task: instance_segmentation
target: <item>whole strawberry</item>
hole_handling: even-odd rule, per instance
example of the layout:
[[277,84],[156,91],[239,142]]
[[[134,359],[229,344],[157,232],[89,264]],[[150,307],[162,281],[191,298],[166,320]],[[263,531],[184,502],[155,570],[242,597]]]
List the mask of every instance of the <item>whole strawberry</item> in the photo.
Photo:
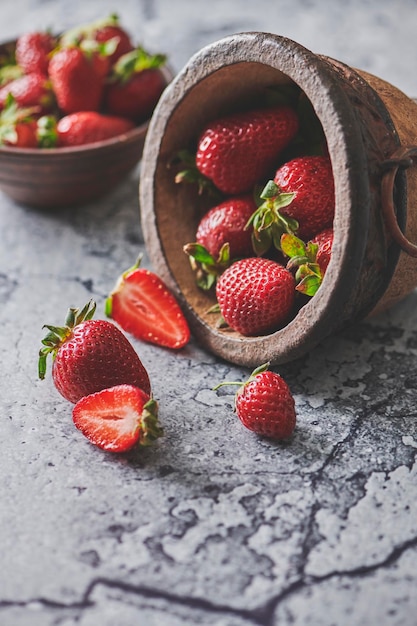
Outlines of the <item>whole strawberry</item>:
[[204,290],[209,290],[215,283],[217,279],[230,264],[239,258],[253,255],[251,232],[245,227],[256,206],[253,196],[247,195],[231,197],[210,209],[201,219],[198,225],[196,233],[196,242],[186,244],[183,248],[184,252],[190,257],[190,263],[195,275],[197,285]]
[[39,73],[30,73],[17,78],[8,83],[0,89],[0,109],[4,109],[8,95],[11,94],[15,100],[17,105],[22,108],[31,107],[37,107],[38,114],[49,112],[52,108],[54,104],[54,95],[48,80],[45,76]]
[[97,69],[90,56],[78,47],[70,47],[58,50],[52,57],[49,63],[49,77],[60,109],[65,114],[81,111],[98,111],[100,107],[103,93],[103,79],[101,69]]
[[37,129],[37,121],[34,116],[35,109],[31,108],[20,108],[10,93],[6,99],[4,108],[0,113],[0,145],[22,148],[37,148],[39,144]]
[[259,109],[233,114],[211,122],[204,128],[199,138],[196,156],[196,165],[201,174],[211,180],[220,191],[229,195],[246,193],[252,190],[255,184],[267,177],[282,150],[288,145],[297,132],[299,125],[297,115],[292,108],[285,106],[277,106],[271,108]]
[[105,140],[125,133],[135,127],[131,121],[124,118],[102,114],[94,111],[80,111],[64,116],[57,121],[56,128],[56,137],[58,146],[63,147],[83,145]]
[[292,434],[296,425],[296,419],[295,402],[290,389],[288,385],[280,375],[269,370],[268,362],[253,371],[246,383],[221,383],[214,388],[217,389],[221,386],[229,384],[238,384],[239,388],[235,396],[235,410],[238,417],[245,427],[259,435],[279,440],[288,439]]
[[70,307],[64,327],[45,325],[48,330],[39,353],[39,376],[42,380],[45,376],[47,356],[51,353],[53,360],[52,376],[55,385],[60,394],[72,403],[76,403],[83,397],[120,384],[128,384],[138,387],[150,396],[151,388],[148,374],[133,347],[120,330],[108,320],[93,320],[96,304],[90,301],[82,310]]
[[294,194],[291,202],[280,210],[283,215],[297,221],[299,225],[297,234],[302,240],[307,240],[326,228],[332,225],[335,208],[335,194],[333,173],[330,159],[326,156],[305,156],[295,158],[281,166],[275,174],[274,181],[278,188],[278,193]]
[[23,33],[16,41],[15,55],[17,63],[26,74],[33,73],[38,73],[47,76],[49,63],[49,56],[56,45],[57,41],[55,36],[48,32],[38,31]]
[[159,437],[163,435],[163,431],[158,422],[158,406],[156,401],[148,396],[143,390],[135,386],[122,384],[91,394],[80,399],[73,408],[73,421],[76,427],[96,446],[107,451],[117,453],[126,452],[136,445],[146,446],[150,445]]
[[164,55],[149,55],[144,49],[140,47],[120,57],[113,67],[105,93],[104,106],[107,112],[132,119],[136,123],[141,123],[149,118],[167,84],[161,69],[166,59]]
[[201,219],[198,225],[196,236],[196,242],[205,247],[212,256],[217,257],[223,245],[228,242],[230,249],[230,258],[234,259],[241,257],[252,255],[253,251],[251,241],[251,235],[249,230],[245,229],[247,223],[252,214],[256,209],[255,201],[251,195],[236,197],[229,198],[223,202],[209,210]]
[[275,331],[289,321],[293,309],[295,297],[295,281],[293,276],[286,268],[272,260],[259,257],[250,257],[234,262],[218,279],[216,285],[216,295],[221,314],[227,324],[233,329],[246,336],[253,336]]

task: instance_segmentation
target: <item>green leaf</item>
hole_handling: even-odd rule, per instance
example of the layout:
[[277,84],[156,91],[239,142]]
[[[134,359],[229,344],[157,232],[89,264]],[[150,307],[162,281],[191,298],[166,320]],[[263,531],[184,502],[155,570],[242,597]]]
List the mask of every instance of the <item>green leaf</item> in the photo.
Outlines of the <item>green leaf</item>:
[[276,183],[272,180],[269,180],[263,189],[260,195],[261,198],[264,199],[274,198],[280,193],[280,189]]
[[296,290],[306,295],[311,297],[315,295],[322,282],[320,277],[314,274],[308,274],[302,279],[300,283],[297,283]]
[[280,243],[282,252],[287,256],[291,258],[294,257],[306,257],[306,253],[307,251],[305,243],[299,238],[293,234],[288,233],[284,233],[281,237]]
[[216,263],[214,258],[203,245],[196,243],[190,243],[183,246],[183,251],[189,256],[199,263],[209,265],[215,265]]

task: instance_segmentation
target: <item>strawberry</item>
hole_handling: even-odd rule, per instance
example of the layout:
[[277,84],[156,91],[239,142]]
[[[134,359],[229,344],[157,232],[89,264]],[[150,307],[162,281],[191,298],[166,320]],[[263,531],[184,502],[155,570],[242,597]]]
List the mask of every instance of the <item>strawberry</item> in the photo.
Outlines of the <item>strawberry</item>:
[[319,266],[322,275],[324,276],[330,261],[331,255],[334,236],[333,228],[329,228],[319,233],[312,239],[312,243],[318,246],[316,257],[316,261]]
[[4,108],[8,94],[11,94],[19,107],[37,107],[40,114],[50,111],[54,104],[54,96],[49,82],[44,75],[37,73],[26,74],[13,80],[0,88],[0,109]]
[[139,47],[120,57],[113,67],[106,90],[104,100],[105,109],[112,114],[129,118],[138,123],[142,122],[149,118],[167,84],[166,80],[160,69],[166,61],[166,57],[160,54],[156,55],[150,55],[143,48]]
[[230,115],[211,122],[204,128],[199,138],[196,156],[196,167],[202,175],[211,180],[220,191],[229,195],[246,193],[252,190],[255,184],[267,176],[271,168],[275,165],[280,153],[290,142],[296,134],[299,126],[297,115],[292,108],[285,106],[276,106],[269,108],[253,110]]
[[147,372],[131,344],[119,329],[109,321],[92,319],[96,308],[95,302],[90,302],[81,310],[70,307],[64,327],[59,327],[48,325],[43,326],[49,331],[43,340],[39,355],[39,378],[45,378],[47,356],[51,353],[53,360],[52,376],[55,385],[60,394],[74,404],[83,397],[113,386],[124,384],[137,386],[149,395],[151,390],[149,377]]
[[124,54],[134,49],[134,46],[129,35],[124,28],[120,25],[118,14],[111,14],[107,18],[78,26],[67,31],[60,37],[60,45],[63,47],[77,46],[83,42],[95,42],[101,44],[105,44],[110,41],[114,41],[114,48],[112,52],[109,56],[110,65],[113,65],[118,58]]
[[81,111],[98,111],[100,107],[103,93],[103,85],[102,70],[97,71],[97,68],[88,54],[79,47],[71,47],[58,50],[52,57],[49,64],[49,75],[59,108],[65,114]]
[[230,249],[230,258],[236,258],[252,255],[252,249],[250,232],[245,229],[246,224],[256,207],[254,199],[249,195],[246,196],[229,198],[220,204],[214,207],[203,216],[199,223],[196,234],[196,241],[207,249],[210,254],[216,257],[225,243],[229,243]]
[[321,284],[329,263],[330,259],[333,241],[333,228],[328,228],[317,235],[311,240],[305,244],[302,240],[291,234],[283,234],[281,240],[281,247],[283,254],[289,257],[287,268],[291,270],[296,269],[295,277],[296,281],[296,290],[308,296],[314,296]]
[[248,380],[243,383],[234,382],[230,383],[225,382],[215,386],[215,390],[224,385],[233,384],[240,386],[235,396],[235,410],[238,417],[245,427],[259,435],[274,439],[281,440],[289,438],[292,434],[296,425],[296,419],[295,402],[288,384],[280,375],[269,370],[269,364],[267,363],[254,370]]
[[243,335],[252,336],[275,331],[289,320],[293,308],[295,297],[295,281],[293,276],[286,268],[272,260],[259,257],[250,257],[234,262],[218,279],[216,285],[216,295],[221,315],[229,326]]
[[184,252],[190,256],[191,265],[196,274],[197,284],[203,289],[210,289],[219,275],[235,260],[240,257],[251,256],[253,252],[251,240],[251,233],[244,227],[256,208],[254,199],[249,195],[232,197],[211,208],[201,219],[198,225],[196,235],[196,243],[189,243],[184,246]]
[[73,421],[76,427],[94,444],[100,448],[110,452],[119,453],[129,450],[136,445],[150,445],[164,433],[158,423],[157,416],[158,404],[141,389],[131,385],[122,384],[91,394],[79,400],[73,408]]
[[41,32],[36,31],[24,33],[17,38],[15,51],[16,61],[26,74],[33,73],[38,73],[47,76],[48,72],[49,56],[56,45],[56,38],[48,32]]
[[274,182],[277,186],[278,195],[282,193],[286,194],[290,193],[294,195],[292,200],[288,205],[281,209],[281,213],[288,218],[295,219],[299,225],[297,234],[302,240],[307,240],[326,228],[332,225],[335,207],[335,198],[334,181],[330,159],[326,156],[306,156],[295,158],[281,166],[277,171],[274,178]]
[[140,259],[136,264],[121,275],[106,301],[105,309],[106,315],[114,320],[126,331],[130,333],[138,339],[172,349],[179,349],[185,346],[190,338],[190,331],[187,322],[177,301],[159,276],[149,270],[139,267]]
[[5,105],[3,109],[0,113],[0,145],[23,148],[35,148],[39,146],[37,131],[37,122],[34,115],[38,108],[19,108],[13,96],[9,94],[6,99]]
[[98,27],[93,36],[98,43],[104,43],[113,40],[117,42],[113,53],[109,56],[110,66],[114,65],[117,60],[122,56],[133,50],[134,46],[127,32],[117,23],[110,24],[109,24]]
[[106,115],[93,111],[82,111],[67,115],[58,120],[56,125],[57,143],[60,147],[76,146],[105,140],[125,133],[134,128],[134,124],[129,120],[119,117]]

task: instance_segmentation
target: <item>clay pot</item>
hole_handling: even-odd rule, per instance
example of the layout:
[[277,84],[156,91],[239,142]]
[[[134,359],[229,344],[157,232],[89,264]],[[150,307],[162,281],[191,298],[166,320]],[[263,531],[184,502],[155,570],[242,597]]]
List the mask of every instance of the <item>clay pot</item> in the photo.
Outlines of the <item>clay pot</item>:
[[[284,363],[302,356],[331,334],[396,302],[414,289],[417,282],[417,248],[410,242],[417,241],[417,168],[409,167],[417,156],[417,104],[394,87],[380,79],[330,58],[315,54],[293,41],[273,34],[252,32],[230,36],[204,48],[193,57],[166,90],[155,111],[149,127],[144,149],[140,182],[140,199],[143,233],[152,264],[178,297],[195,337],[205,348],[230,362],[252,367],[269,360],[273,364]],[[336,200],[332,257],[321,288],[284,328],[264,336],[244,337],[232,331],[218,329],[216,316],[207,312],[215,299],[198,288],[188,258],[182,251],[183,244],[194,240],[200,200],[195,189],[175,183],[170,163],[178,151],[193,144],[206,121],[234,110],[243,101],[254,102],[268,87],[295,84],[303,91],[311,103],[324,131],[334,173]]]

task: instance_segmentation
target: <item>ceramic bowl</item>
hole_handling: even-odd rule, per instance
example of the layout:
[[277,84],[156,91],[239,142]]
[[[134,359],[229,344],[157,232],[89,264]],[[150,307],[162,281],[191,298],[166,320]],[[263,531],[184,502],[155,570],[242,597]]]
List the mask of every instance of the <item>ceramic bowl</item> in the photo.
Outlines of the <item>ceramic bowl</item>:
[[[17,203],[30,206],[50,209],[73,205],[79,205],[102,197],[118,185],[135,167],[141,159],[144,142],[149,122],[146,121],[125,134],[106,140],[83,146],[48,149],[29,149],[0,146],[0,189]],[[15,41],[0,44],[0,56],[14,47]],[[163,69],[168,84],[172,78],[174,73],[167,67]]]
[[[150,257],[155,267],[176,294],[189,320],[193,333],[203,346],[226,360],[248,366],[255,366],[267,361],[277,364],[293,360],[304,355],[333,333],[397,301],[414,289],[417,283],[417,227],[417,167],[411,167],[417,159],[417,104],[385,81],[330,58],[315,54],[294,41],[269,33],[240,33],[211,44],[194,55],[165,91],[152,117],[144,148],[140,181],[140,198],[143,233]],[[211,312],[215,300],[212,293],[203,292],[198,287],[187,256],[182,251],[183,244],[194,240],[201,199],[195,189],[175,183],[171,165],[173,156],[186,147],[192,146],[207,121],[235,109],[242,102],[257,102],[266,89],[297,85],[309,100],[325,133],[335,181],[336,203],[332,256],[321,287],[315,296],[297,312],[286,326],[266,335],[247,338],[229,329],[219,328],[217,316]]]

